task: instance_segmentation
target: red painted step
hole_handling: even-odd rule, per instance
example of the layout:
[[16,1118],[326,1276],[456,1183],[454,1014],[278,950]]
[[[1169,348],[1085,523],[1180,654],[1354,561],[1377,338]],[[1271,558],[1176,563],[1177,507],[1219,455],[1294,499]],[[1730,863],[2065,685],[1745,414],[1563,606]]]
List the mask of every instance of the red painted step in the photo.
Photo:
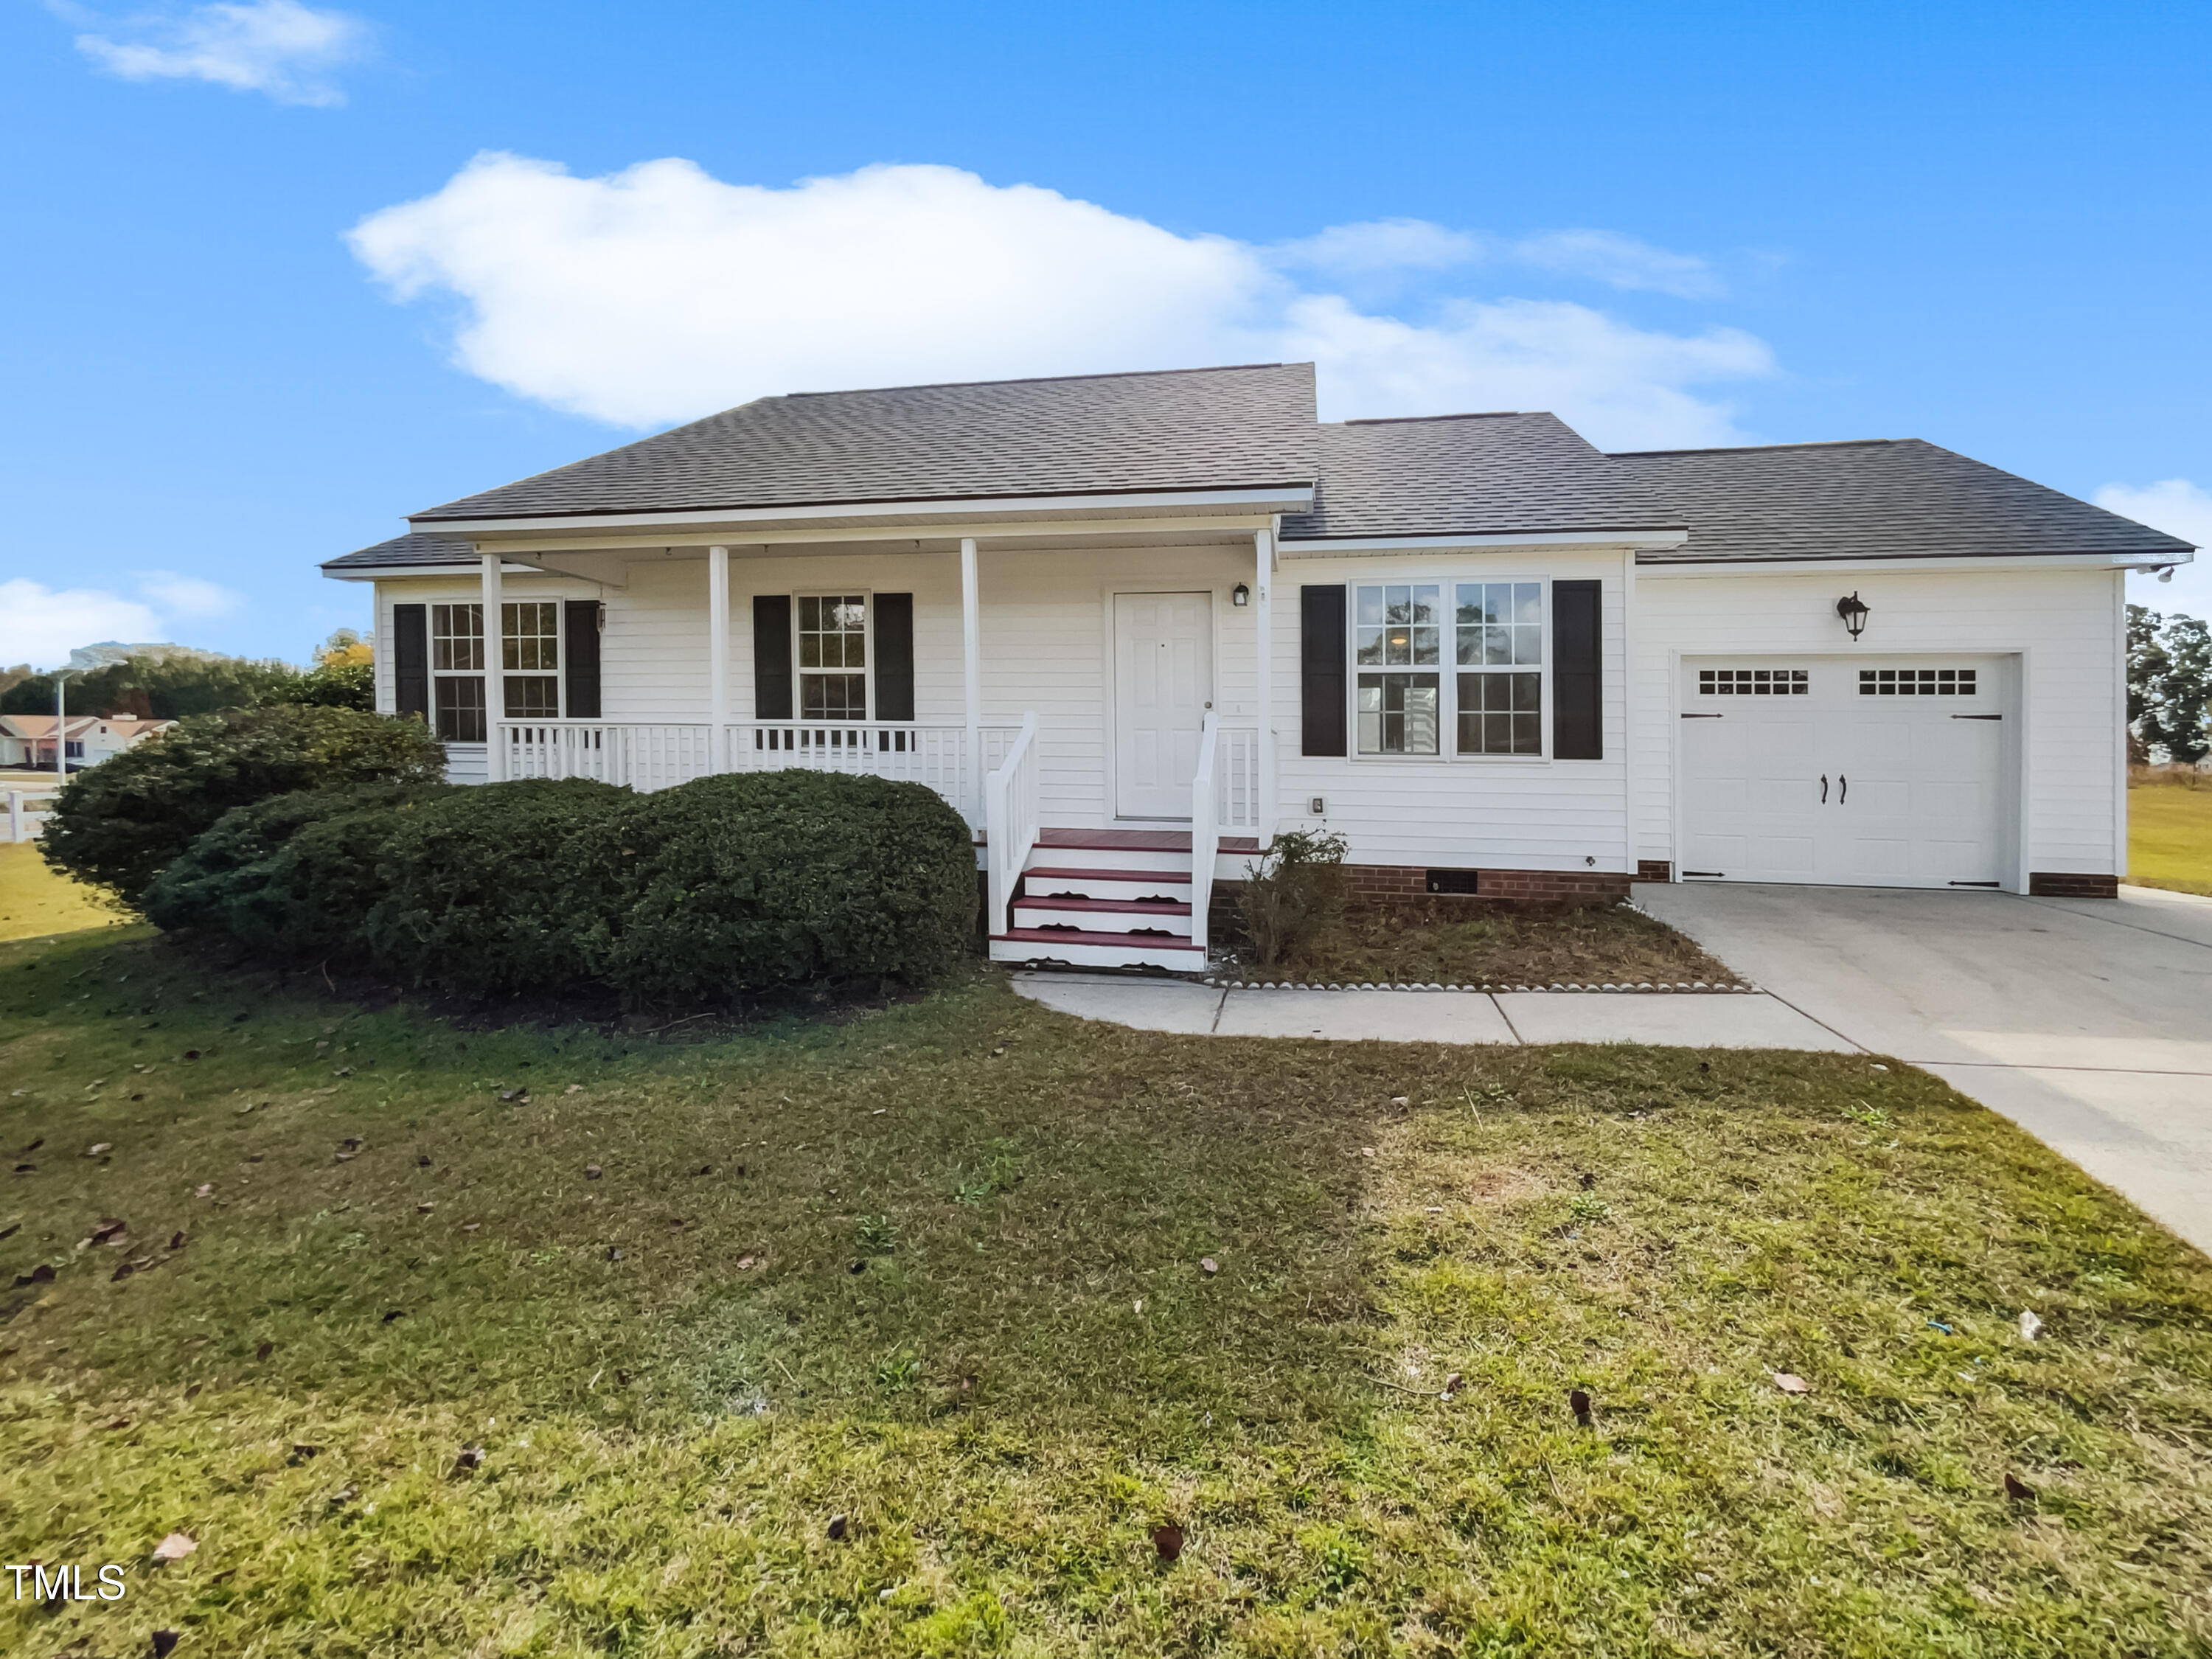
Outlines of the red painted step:
[[1015,900],[1014,909],[1033,908],[1078,912],[1188,916],[1192,911],[1188,902],[1138,900],[1106,900],[1076,897],[1031,896]]

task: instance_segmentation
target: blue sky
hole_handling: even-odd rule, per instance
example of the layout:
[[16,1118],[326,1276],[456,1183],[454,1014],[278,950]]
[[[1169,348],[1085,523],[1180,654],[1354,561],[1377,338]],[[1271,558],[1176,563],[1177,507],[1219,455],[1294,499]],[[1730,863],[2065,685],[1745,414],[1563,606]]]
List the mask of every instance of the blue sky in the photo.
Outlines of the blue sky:
[[[105,8],[15,0],[0,9],[0,131],[6,141],[4,480],[13,510],[0,564],[0,664],[119,634],[300,659],[331,628],[364,620],[365,595],[319,578],[316,562],[398,532],[402,515],[763,392],[1310,356],[1322,362],[1325,416],[1553,406],[1608,447],[1915,434],[2212,541],[2212,334],[2204,319],[2212,234],[2200,100],[2212,60],[2212,8],[2195,6],[836,6],[299,3]],[[2152,601],[2212,611],[2212,573],[2185,572]]]

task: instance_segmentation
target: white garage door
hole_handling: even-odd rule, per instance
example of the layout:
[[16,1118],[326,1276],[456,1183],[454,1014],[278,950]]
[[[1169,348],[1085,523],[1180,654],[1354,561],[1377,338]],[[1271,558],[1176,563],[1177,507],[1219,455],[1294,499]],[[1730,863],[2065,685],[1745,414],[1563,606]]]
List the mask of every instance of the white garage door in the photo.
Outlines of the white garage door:
[[1685,659],[1679,709],[1683,784],[1681,872],[1686,879],[1927,887],[1999,887],[2007,878],[2006,796],[2014,673],[2009,658],[1958,656]]

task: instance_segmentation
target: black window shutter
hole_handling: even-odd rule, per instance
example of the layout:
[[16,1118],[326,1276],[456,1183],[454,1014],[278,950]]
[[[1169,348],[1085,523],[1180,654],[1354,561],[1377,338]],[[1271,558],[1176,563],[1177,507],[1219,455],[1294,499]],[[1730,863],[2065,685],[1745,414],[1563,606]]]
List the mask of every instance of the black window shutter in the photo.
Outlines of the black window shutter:
[[1595,580],[1556,580],[1552,584],[1554,753],[1560,759],[1602,759],[1600,618],[1601,584]]
[[430,708],[427,619],[426,604],[398,604],[392,607],[395,714],[428,720]]
[[756,595],[753,599],[754,689],[754,719],[782,720],[793,719],[793,698],[791,635],[791,600],[788,595]]
[[1344,757],[1347,754],[1346,621],[1346,588],[1341,585],[1301,586],[1301,754],[1310,757]]
[[597,600],[566,601],[563,607],[566,714],[570,719],[598,719],[602,717],[599,618],[601,605]]
[[873,641],[876,656],[875,677],[876,718],[885,720],[909,721],[915,719],[915,697],[913,641],[913,596],[910,592],[878,593],[874,595]]

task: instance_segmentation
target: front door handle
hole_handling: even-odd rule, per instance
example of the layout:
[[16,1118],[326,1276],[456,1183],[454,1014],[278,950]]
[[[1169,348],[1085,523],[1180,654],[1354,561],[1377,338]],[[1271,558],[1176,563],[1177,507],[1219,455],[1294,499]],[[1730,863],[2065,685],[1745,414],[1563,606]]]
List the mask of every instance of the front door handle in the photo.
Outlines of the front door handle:
[[1847,803],[1848,781],[1847,776],[1838,774],[1839,788],[1838,805]]
[[1827,800],[1829,784],[1826,775],[1823,775],[1820,779],[1821,794],[1821,803],[1826,804]]

